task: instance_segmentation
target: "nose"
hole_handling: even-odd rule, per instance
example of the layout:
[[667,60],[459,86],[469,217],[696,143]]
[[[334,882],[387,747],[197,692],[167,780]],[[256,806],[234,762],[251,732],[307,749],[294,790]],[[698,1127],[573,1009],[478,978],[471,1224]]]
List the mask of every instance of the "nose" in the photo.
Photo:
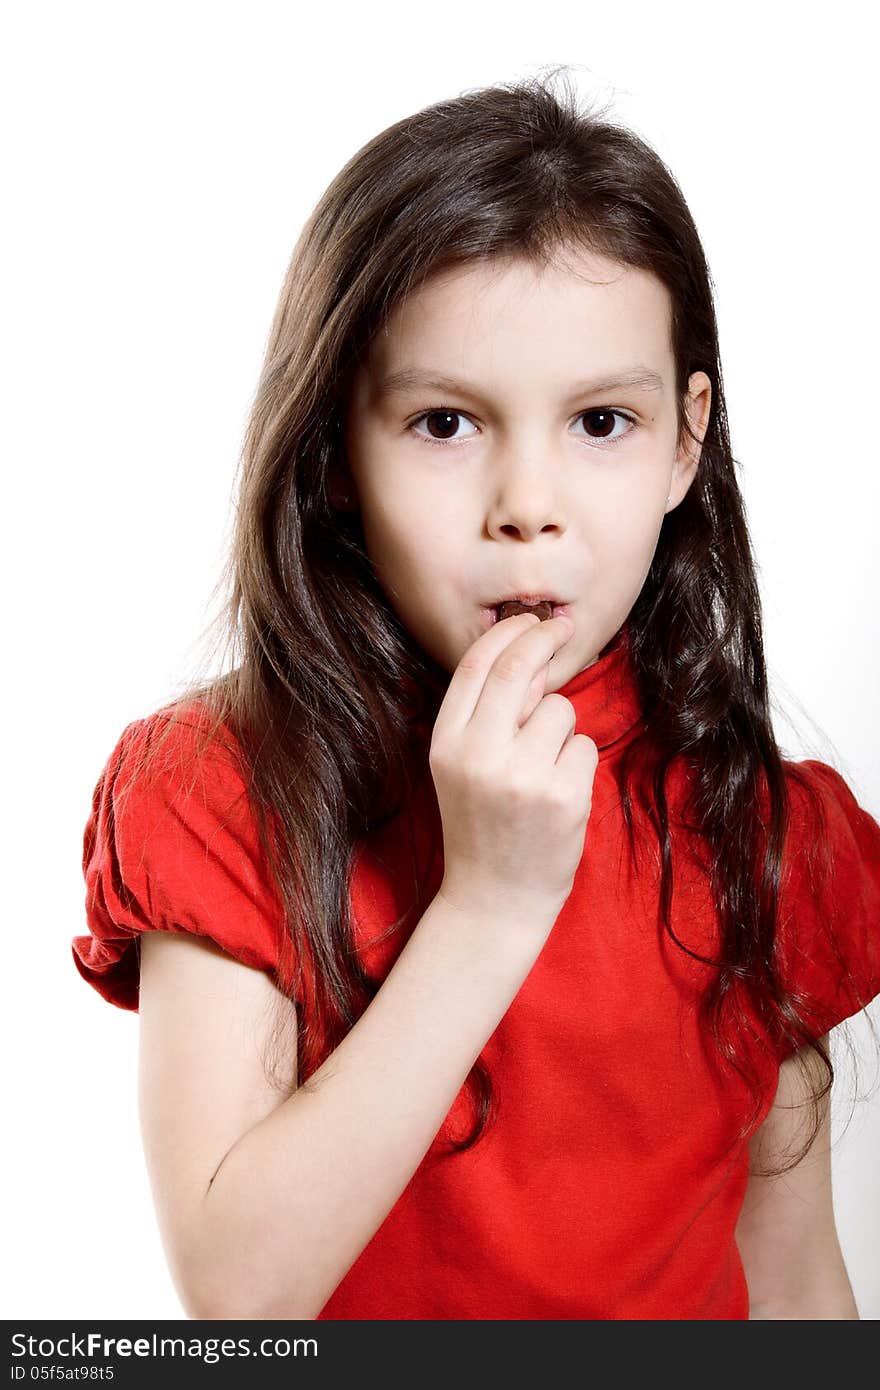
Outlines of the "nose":
[[544,472],[534,469],[523,469],[509,475],[499,484],[488,509],[487,524],[491,534],[514,536],[526,540],[544,532],[563,531],[565,525],[559,490]]

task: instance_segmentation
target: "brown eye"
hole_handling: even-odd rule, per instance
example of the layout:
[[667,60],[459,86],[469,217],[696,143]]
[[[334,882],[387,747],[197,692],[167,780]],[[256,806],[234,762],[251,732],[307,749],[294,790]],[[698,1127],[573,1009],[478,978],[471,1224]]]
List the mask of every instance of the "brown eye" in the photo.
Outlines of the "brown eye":
[[435,410],[424,417],[430,433],[444,439],[454,436],[457,418],[456,412],[443,410]]
[[607,438],[613,432],[615,415],[610,411],[605,409],[598,409],[583,413],[583,418],[589,421],[589,427],[596,429],[598,437]]
[[[627,437],[638,426],[633,418],[621,411],[603,407],[581,412],[577,420],[587,422],[587,439],[599,445],[615,445]],[[619,421],[631,427],[613,435],[614,424]]]
[[[456,433],[461,422],[468,418],[461,412],[443,407],[438,407],[424,412],[412,421],[408,428],[413,431],[420,440],[428,444],[442,445],[446,443],[456,444],[464,442],[474,436],[467,434],[462,435]],[[415,428],[423,423],[428,430],[427,434]]]

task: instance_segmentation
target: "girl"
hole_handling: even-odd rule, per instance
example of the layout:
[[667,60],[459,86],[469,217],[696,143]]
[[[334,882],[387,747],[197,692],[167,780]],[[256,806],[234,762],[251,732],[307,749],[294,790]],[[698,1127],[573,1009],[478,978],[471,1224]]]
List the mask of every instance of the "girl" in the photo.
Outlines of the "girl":
[[681,191],[660,158],[638,137],[531,78],[445,100],[391,126],[361,149],[332,182],[301,233],[282,292],[245,441],[227,617],[234,667],[124,730],[97,784],[83,844],[89,933],[72,941],[77,969],[108,1001],[141,1012],[141,1129],[161,1232],[181,1302],[192,1317],[346,1319],[633,1319],[858,1318],[831,1214],[828,1031],[880,993],[880,827],[829,765],[783,760],[771,727],[757,582],[728,433],[709,269]]

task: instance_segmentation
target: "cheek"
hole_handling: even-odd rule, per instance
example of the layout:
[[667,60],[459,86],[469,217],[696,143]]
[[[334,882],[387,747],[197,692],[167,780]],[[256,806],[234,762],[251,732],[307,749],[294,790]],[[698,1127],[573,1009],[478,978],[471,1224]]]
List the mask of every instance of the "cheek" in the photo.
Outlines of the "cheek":
[[591,549],[595,559],[595,573],[622,593],[634,590],[638,593],[650,568],[660,533],[657,518],[652,514],[647,514],[631,506],[610,512],[600,529],[594,533],[594,542]]
[[429,568],[446,563],[461,549],[466,530],[461,499],[455,498],[450,490],[412,486],[392,485],[377,511],[377,524],[396,552],[413,564]]
[[405,603],[408,608],[431,604],[449,583],[450,572],[456,573],[456,539],[461,529],[447,525],[445,518],[436,514],[426,515],[406,506],[406,498],[397,497],[394,507],[384,504],[378,508],[364,507],[362,519],[367,550],[376,573],[383,581],[387,590],[396,590],[400,595],[395,607]]
[[403,553],[418,521],[408,514],[399,493],[393,488],[374,488],[370,486],[361,488],[360,499],[361,522],[369,554],[374,563],[394,561],[394,557]]

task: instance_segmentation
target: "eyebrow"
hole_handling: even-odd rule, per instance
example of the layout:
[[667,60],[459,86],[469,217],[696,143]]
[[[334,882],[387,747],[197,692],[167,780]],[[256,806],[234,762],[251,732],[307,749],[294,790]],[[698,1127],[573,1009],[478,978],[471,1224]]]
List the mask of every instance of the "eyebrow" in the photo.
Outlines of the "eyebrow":
[[[466,393],[475,396],[479,395],[479,389],[429,369],[403,368],[385,375],[376,384],[376,395],[383,396],[398,394],[416,388]],[[610,374],[576,383],[571,394],[577,395],[625,389],[647,391],[661,391],[665,388],[663,378],[654,370],[640,364]]]

